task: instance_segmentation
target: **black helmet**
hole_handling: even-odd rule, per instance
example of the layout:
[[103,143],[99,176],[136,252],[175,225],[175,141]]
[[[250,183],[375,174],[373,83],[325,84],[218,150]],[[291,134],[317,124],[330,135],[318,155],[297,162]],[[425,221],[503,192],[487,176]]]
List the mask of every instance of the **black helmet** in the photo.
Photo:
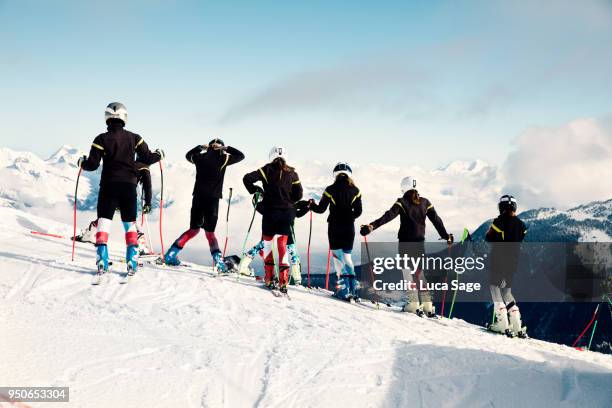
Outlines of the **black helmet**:
[[210,146],[214,144],[220,144],[221,146],[225,146],[224,141],[219,138],[214,138],[216,139],[212,139],[208,144],[208,146]]
[[511,195],[503,195],[500,199],[498,205],[498,207],[500,214],[507,212],[510,208],[513,212],[516,212],[517,208],[517,202],[515,198]]

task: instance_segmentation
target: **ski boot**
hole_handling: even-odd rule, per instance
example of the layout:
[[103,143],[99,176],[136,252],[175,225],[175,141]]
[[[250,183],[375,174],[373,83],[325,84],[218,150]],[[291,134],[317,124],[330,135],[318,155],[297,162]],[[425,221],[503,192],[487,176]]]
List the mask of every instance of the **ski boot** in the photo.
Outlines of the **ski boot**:
[[424,313],[420,303],[416,302],[408,302],[403,308],[403,312],[409,313],[413,313],[420,317],[424,317]]
[[138,266],[138,245],[131,245],[127,247],[126,252],[127,275],[128,276],[132,276],[136,273]]
[[106,275],[109,271],[110,263],[108,257],[108,252],[107,245],[101,244],[96,246],[96,259],[97,271],[92,281],[92,285],[98,285],[102,282],[102,277]]
[[360,285],[358,280],[356,279],[355,275],[348,275],[347,279],[349,284],[349,290],[351,298],[356,302],[360,302],[361,300],[358,294],[358,290],[360,289]]
[[253,276],[254,274],[250,265],[253,261],[253,257],[252,257],[247,253],[248,254],[244,254],[240,261],[238,268],[240,274],[243,275],[249,276]]
[[223,258],[221,252],[216,252],[212,254],[214,264],[214,268],[215,270],[218,274],[227,274],[228,272],[227,266],[226,266]]
[[279,290],[281,293],[286,294],[288,293],[288,289],[286,284],[282,285],[280,285]]
[[351,297],[350,286],[349,279],[350,277],[343,275],[338,280],[336,284],[336,291],[334,296],[341,300],[350,301]]
[[96,254],[96,262],[98,273],[104,273],[108,271],[109,267],[109,263],[108,250],[107,245],[103,244],[97,245]]
[[487,329],[493,332],[503,334],[509,337],[513,337],[513,334],[510,328],[508,319],[508,315],[506,307],[503,303],[497,303],[497,301],[494,305],[495,309],[495,322],[487,326]]
[[164,257],[164,261],[167,265],[174,266],[178,266],[182,263],[181,262],[178,258],[178,253],[182,250],[175,242],[166,253]]
[[514,336],[521,338],[527,338],[526,327],[522,326],[521,316],[520,311],[517,305],[513,303],[513,304],[509,305],[508,311],[509,319],[509,328]]
[[431,301],[427,301],[422,303],[422,309],[425,316],[429,318],[437,318],[437,316],[435,312],[435,307]]

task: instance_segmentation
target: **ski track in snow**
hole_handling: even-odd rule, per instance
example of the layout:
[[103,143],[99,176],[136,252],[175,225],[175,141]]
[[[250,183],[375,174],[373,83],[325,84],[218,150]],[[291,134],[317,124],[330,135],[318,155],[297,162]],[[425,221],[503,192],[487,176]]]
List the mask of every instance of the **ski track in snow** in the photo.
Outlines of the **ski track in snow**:
[[[214,277],[211,268],[199,266],[172,268],[146,264],[126,286],[118,283],[126,265],[117,261],[107,283],[91,286],[95,260],[94,246],[78,243],[76,262],[70,262],[71,241],[34,236],[23,228],[24,218],[41,228],[61,229],[62,225],[12,209],[0,208],[0,269],[0,348],[3,352],[0,374],[0,385],[70,386],[70,403],[61,406],[96,407],[250,407],[323,407],[328,406],[403,407],[407,406],[540,407],[608,406],[612,398],[612,356],[577,351],[572,348],[535,340],[521,340],[492,335],[462,321],[428,320],[367,304],[352,305],[328,298],[324,292],[302,288],[291,290],[292,300],[272,297],[249,278]],[[33,406],[54,406],[58,404],[29,404]],[[110,247],[123,251],[121,244]]]

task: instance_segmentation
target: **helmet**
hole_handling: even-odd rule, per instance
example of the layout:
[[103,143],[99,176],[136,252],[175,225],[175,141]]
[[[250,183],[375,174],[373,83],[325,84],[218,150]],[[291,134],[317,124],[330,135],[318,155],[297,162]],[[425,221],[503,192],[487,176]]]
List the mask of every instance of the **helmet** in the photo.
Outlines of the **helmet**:
[[212,139],[208,144],[208,146],[210,146],[214,144],[218,144],[222,146],[225,146],[225,144],[223,140],[219,138],[214,138],[216,139]]
[[335,178],[336,177],[340,174],[344,174],[348,176],[352,176],[352,170],[350,166],[347,162],[338,162],[335,166],[333,170],[333,174]]
[[106,107],[105,112],[105,122],[111,119],[117,119],[121,120],[125,124],[127,123],[127,119],[128,115],[126,107],[122,103],[116,102],[112,102]]
[[287,159],[287,155],[286,150],[284,147],[279,146],[275,146],[270,150],[269,157],[269,161],[271,162],[275,160],[277,158],[281,158],[285,160]]
[[403,178],[401,182],[401,188],[402,194],[406,193],[408,191],[413,190],[417,188],[417,183],[415,178],[411,176],[406,176],[408,177]]
[[505,212],[509,209],[511,209],[514,213],[517,209],[517,202],[515,198],[511,195],[503,195],[500,199],[498,205],[498,207],[500,214]]

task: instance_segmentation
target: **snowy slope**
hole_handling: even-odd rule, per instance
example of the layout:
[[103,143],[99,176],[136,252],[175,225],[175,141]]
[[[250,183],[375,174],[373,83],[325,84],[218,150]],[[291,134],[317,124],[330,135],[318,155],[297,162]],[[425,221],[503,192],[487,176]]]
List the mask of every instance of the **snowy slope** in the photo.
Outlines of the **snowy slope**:
[[[10,208],[0,208],[0,268],[0,312],[2,363],[0,367],[0,384],[70,386],[71,403],[64,406],[110,407],[227,406],[304,407],[339,406],[503,406],[540,407],[606,406],[612,398],[612,356],[575,350],[568,347],[532,340],[523,341],[492,335],[462,321],[432,321],[386,310],[346,304],[305,290],[292,290],[292,301],[275,298],[248,279],[214,278],[206,267],[171,269],[149,266],[141,269],[130,285],[119,285],[115,275],[108,284],[96,287],[90,285],[95,250],[89,245],[79,244],[76,262],[70,262],[70,241],[30,235],[29,228],[66,234],[71,227]],[[124,250],[120,244],[110,247],[117,256]]]

